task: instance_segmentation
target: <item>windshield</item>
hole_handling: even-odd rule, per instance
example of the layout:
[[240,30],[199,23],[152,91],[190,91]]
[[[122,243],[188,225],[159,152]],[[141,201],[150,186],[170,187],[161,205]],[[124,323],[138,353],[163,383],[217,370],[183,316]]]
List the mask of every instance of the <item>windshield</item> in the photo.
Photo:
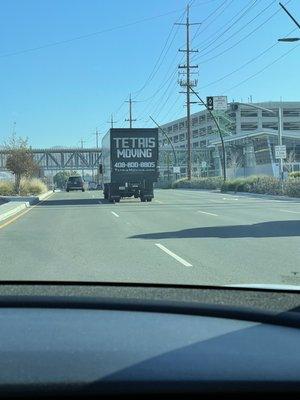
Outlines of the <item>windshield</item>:
[[85,0],[11,0],[2,4],[0,64],[1,74],[0,141],[0,281],[116,282],[156,284],[276,287],[300,287],[300,97],[299,92],[300,10],[298,1],[249,0],[241,1],[219,0],[109,1]]

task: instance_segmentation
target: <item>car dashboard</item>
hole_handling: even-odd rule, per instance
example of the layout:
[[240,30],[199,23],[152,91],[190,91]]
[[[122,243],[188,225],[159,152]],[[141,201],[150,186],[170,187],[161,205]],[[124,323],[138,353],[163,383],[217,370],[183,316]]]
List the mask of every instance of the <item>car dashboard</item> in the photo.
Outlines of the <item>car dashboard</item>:
[[45,396],[56,394],[71,394],[84,397],[102,394],[119,395],[129,394],[148,395],[164,394],[189,395],[204,393],[237,393],[260,392],[271,393],[281,391],[286,394],[300,390],[300,329],[300,319],[296,313],[255,313],[250,310],[239,308],[159,301],[118,300],[94,298],[56,297],[5,296],[0,299],[0,395]]

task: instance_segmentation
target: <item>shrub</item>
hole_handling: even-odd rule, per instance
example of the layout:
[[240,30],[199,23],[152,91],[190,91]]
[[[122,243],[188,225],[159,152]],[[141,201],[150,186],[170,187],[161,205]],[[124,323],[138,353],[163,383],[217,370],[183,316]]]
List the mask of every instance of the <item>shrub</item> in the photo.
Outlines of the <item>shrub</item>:
[[289,178],[300,178],[300,171],[295,171],[297,172],[293,172],[289,173]]
[[9,196],[14,194],[14,183],[10,181],[0,181],[0,195],[5,196]]
[[268,176],[262,176],[258,178],[256,182],[254,182],[249,191],[255,193],[265,194],[278,195],[283,194],[281,181],[277,178],[272,177]]
[[298,178],[295,177],[295,179],[290,179],[285,182],[285,194],[292,197],[300,197],[300,177]]
[[222,192],[232,191],[237,192],[247,192],[263,194],[278,195],[285,195],[293,197],[300,197],[300,177],[293,177],[284,182],[282,188],[282,183],[280,179],[269,176],[260,175],[256,176],[252,176],[245,178],[241,178],[231,179],[224,182],[221,177],[205,178],[193,178],[190,182],[185,178],[177,181],[173,183],[173,188],[187,188],[210,189],[216,189],[221,188]]
[[47,187],[44,182],[40,180],[35,178],[31,179],[23,178],[22,180],[21,178],[20,189],[20,194],[23,195],[38,195],[46,192],[47,191]]
[[265,194],[271,194],[275,195],[282,194],[282,188],[281,181],[276,178],[268,176],[251,176],[246,178],[240,178],[227,181],[223,183],[221,190],[224,192],[228,191],[243,192],[247,192]]
[[223,181],[222,177],[204,177],[202,178],[193,178],[189,181],[187,178],[183,178],[176,181],[172,183],[172,188],[182,188],[203,189],[220,189]]

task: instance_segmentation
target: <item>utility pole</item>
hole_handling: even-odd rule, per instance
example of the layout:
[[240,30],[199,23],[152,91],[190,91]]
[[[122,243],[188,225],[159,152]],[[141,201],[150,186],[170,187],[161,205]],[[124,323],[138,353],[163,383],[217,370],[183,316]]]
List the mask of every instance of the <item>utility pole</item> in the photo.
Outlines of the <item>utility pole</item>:
[[[85,141],[82,139],[80,140],[81,144],[81,148],[82,150],[84,146],[83,146]],[[82,168],[82,177],[84,180],[84,171]]]
[[129,119],[125,119],[125,121],[129,121],[129,126],[131,130],[132,127],[132,122],[136,121],[136,119],[133,119],[132,116],[132,103],[134,102],[136,102],[131,99],[131,95],[130,93],[129,100],[125,102],[129,103]]
[[110,123],[110,126],[113,130],[114,126],[114,123],[118,122],[113,119],[113,114],[111,114],[111,116],[110,121],[107,121],[107,123]]
[[96,138],[96,147],[98,150],[99,146],[99,136],[100,132],[99,134],[98,129],[97,127],[96,130],[94,134],[95,134]]
[[198,50],[192,50],[190,47],[190,25],[199,25],[199,23],[190,23],[189,16],[189,5],[187,5],[186,18],[186,23],[174,23],[177,25],[182,25],[186,27],[186,49],[179,49],[180,52],[186,53],[186,65],[179,65],[179,69],[185,69],[186,80],[179,79],[179,85],[186,88],[186,92],[180,92],[186,94],[187,120],[187,174],[188,180],[191,180],[192,174],[192,160],[191,137],[191,125],[190,121],[191,107],[192,102],[190,100],[191,91],[190,88],[192,86],[197,86],[197,80],[191,80],[191,69],[198,68],[198,65],[190,65],[190,54],[193,53],[198,52]]
[[[282,146],[282,139],[283,121],[283,114],[282,109],[280,106],[278,109],[278,145]],[[283,160],[281,157],[279,160],[279,165],[280,177],[282,183],[283,181],[284,176],[283,167]]]

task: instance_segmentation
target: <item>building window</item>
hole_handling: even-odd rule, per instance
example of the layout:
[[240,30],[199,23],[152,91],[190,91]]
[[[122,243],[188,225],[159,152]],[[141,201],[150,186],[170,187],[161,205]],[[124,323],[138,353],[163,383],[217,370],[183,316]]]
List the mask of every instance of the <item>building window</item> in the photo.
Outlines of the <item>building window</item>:
[[257,111],[253,110],[242,109],[241,112],[241,117],[257,117],[258,115],[257,116]]
[[192,117],[192,125],[194,126],[198,124],[198,117],[194,117],[193,119]]
[[193,142],[192,147],[195,148],[199,147],[199,142]]
[[198,131],[197,129],[196,129],[192,131],[192,134],[193,138],[197,138],[199,136]]
[[173,139],[174,143],[177,143],[178,141],[178,135],[174,136]]
[[203,128],[199,129],[198,133],[199,131],[199,136],[204,136],[206,133],[206,128]]
[[258,127],[256,123],[241,123],[241,130],[244,131],[249,131],[258,129]]
[[178,124],[174,124],[176,125],[173,125],[173,129],[174,133],[176,131],[178,131]]
[[172,126],[168,126],[167,130],[169,131],[167,132],[172,132]]
[[179,139],[180,141],[184,141],[185,139],[185,134],[184,133],[179,135]]
[[205,123],[205,115],[201,115],[200,117],[199,115],[199,124],[201,124]]
[[183,129],[184,127],[184,122],[180,122],[179,125],[179,130]]
[[201,141],[200,143],[200,147],[203,147],[201,148],[206,147],[206,141]]

